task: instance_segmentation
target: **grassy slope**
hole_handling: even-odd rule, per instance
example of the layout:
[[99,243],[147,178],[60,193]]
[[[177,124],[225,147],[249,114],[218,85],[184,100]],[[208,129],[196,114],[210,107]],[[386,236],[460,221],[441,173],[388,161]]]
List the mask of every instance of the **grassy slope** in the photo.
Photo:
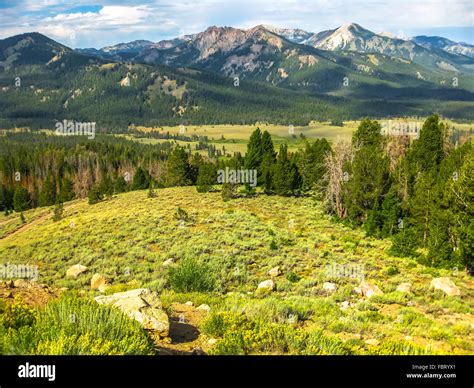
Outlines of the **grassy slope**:
[[[461,271],[456,272],[426,268],[409,259],[398,259],[388,255],[389,242],[366,238],[362,231],[353,231],[332,221],[323,211],[321,204],[309,198],[259,197],[222,202],[220,193],[198,194],[194,187],[157,190],[157,198],[147,198],[147,191],[126,193],[90,207],[85,200],[67,204],[63,219],[56,223],[49,217],[38,218],[38,211],[25,212],[27,223],[36,222],[30,227],[24,226],[12,235],[0,239],[0,256],[3,262],[39,264],[40,281],[59,286],[88,290],[91,276],[96,272],[103,273],[115,287],[133,281],[130,287],[145,286],[161,291],[165,302],[193,300],[195,304],[208,302],[214,311],[245,309],[247,315],[265,317],[276,322],[286,322],[291,311],[299,310],[300,321],[294,324],[296,330],[323,329],[326,335],[350,340],[354,351],[361,354],[377,352],[377,346],[364,344],[366,339],[390,340],[413,344],[429,352],[454,353],[472,353],[474,349],[472,306],[473,281]],[[220,291],[212,295],[203,294],[179,295],[166,289],[167,269],[161,265],[168,258],[182,259],[186,257],[198,258],[207,262],[219,276]],[[385,295],[367,300],[352,292],[358,281],[350,278],[328,278],[325,274],[325,265],[332,263],[365,264],[366,281],[376,284],[384,291]],[[448,297],[428,289],[430,281],[434,276],[449,276],[461,289],[462,297]],[[277,265],[281,267],[283,274],[277,278],[277,292],[263,298],[253,295],[258,283],[269,278],[267,271]],[[65,278],[65,272],[72,264],[86,264],[91,270],[77,279]],[[178,206],[186,210],[192,219],[182,228],[174,218]],[[413,294],[395,293],[396,286],[403,282],[413,283]],[[0,237],[13,230],[8,220],[3,214],[0,218]],[[338,283],[336,294],[327,295],[321,285],[327,281]],[[292,271],[302,277],[297,283],[290,283],[285,276]],[[351,307],[342,311],[339,304],[344,301],[351,301]],[[394,265],[400,273],[389,276],[387,269]],[[277,250],[269,248],[272,241],[276,242]]]

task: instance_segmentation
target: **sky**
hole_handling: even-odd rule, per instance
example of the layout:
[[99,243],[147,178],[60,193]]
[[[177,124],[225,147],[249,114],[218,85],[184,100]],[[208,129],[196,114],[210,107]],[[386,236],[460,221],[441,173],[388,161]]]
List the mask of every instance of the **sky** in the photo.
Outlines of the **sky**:
[[357,23],[374,32],[389,32],[399,37],[408,37],[418,35],[439,35],[453,40],[474,44],[474,0],[311,0],[203,0],[199,1],[177,0],[108,0],[96,2],[86,0],[72,1],[54,0],[0,0],[0,39],[26,32],[39,32],[70,47],[77,48],[92,47],[96,48],[139,39],[146,39],[154,42],[187,34],[200,32],[213,25],[247,29],[260,24],[270,24],[278,27],[299,28],[313,32],[336,28],[347,23]]

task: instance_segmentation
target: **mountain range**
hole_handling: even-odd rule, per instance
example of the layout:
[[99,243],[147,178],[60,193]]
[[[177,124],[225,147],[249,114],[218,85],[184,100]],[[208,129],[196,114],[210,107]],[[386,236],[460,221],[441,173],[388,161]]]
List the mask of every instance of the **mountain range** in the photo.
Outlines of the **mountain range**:
[[[473,118],[474,74],[473,46],[439,37],[419,36],[405,40],[374,33],[354,23],[318,33],[260,25],[247,30],[230,27],[212,26],[199,33],[157,42],[142,40],[95,49],[71,49],[38,33],[28,33],[0,40],[0,105],[4,113],[0,124],[6,126],[23,122],[31,123],[74,116],[78,119],[88,118],[122,128],[130,123],[155,124],[186,122],[200,123],[221,122],[253,122],[258,121],[287,122],[384,115],[422,115],[435,112],[456,118]],[[12,80],[17,76],[22,77],[24,89],[12,87]],[[100,104],[100,118],[95,117]]]

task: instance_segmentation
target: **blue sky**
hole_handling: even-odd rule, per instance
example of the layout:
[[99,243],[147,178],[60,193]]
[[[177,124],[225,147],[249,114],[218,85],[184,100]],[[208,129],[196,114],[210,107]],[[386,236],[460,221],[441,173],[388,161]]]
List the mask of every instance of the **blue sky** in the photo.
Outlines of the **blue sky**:
[[203,0],[199,1],[179,0],[108,0],[95,2],[84,0],[74,2],[59,0],[0,0],[0,39],[24,32],[38,31],[70,47],[98,47],[139,39],[157,41],[204,30],[211,25],[249,28],[259,24],[271,24],[279,27],[300,28],[314,32],[336,28],[342,24],[354,22],[374,32],[389,32],[397,36],[406,37],[417,35],[439,35],[454,40],[474,44],[474,0],[468,0],[328,0]]

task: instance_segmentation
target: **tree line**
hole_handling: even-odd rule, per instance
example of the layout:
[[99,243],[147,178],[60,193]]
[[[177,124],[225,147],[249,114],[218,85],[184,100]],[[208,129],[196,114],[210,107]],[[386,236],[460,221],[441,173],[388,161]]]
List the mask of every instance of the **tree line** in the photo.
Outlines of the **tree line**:
[[225,181],[220,190],[225,201],[238,196],[252,196],[262,192],[268,195],[294,196],[313,195],[324,202],[329,213],[337,219],[354,227],[363,227],[369,236],[392,239],[391,253],[399,257],[412,256],[429,265],[445,267],[465,266],[472,269],[474,252],[474,154],[472,140],[453,141],[453,136],[437,116],[430,116],[424,123],[417,140],[404,136],[383,136],[380,123],[367,119],[363,120],[350,139],[337,139],[331,145],[326,139],[306,140],[304,146],[296,152],[289,152],[286,144],[281,144],[277,153],[270,134],[257,128],[250,137],[245,156],[237,152],[233,157],[209,154],[205,156],[171,142],[149,145],[110,136],[99,136],[93,141],[72,137],[58,137],[28,132],[7,133],[0,140],[0,171],[1,175],[0,210],[22,212],[33,207],[59,204],[77,198],[89,197],[89,202],[93,204],[120,192],[149,189],[149,196],[156,196],[154,188],[195,185],[199,192],[216,191],[218,169],[257,170],[257,186]]

